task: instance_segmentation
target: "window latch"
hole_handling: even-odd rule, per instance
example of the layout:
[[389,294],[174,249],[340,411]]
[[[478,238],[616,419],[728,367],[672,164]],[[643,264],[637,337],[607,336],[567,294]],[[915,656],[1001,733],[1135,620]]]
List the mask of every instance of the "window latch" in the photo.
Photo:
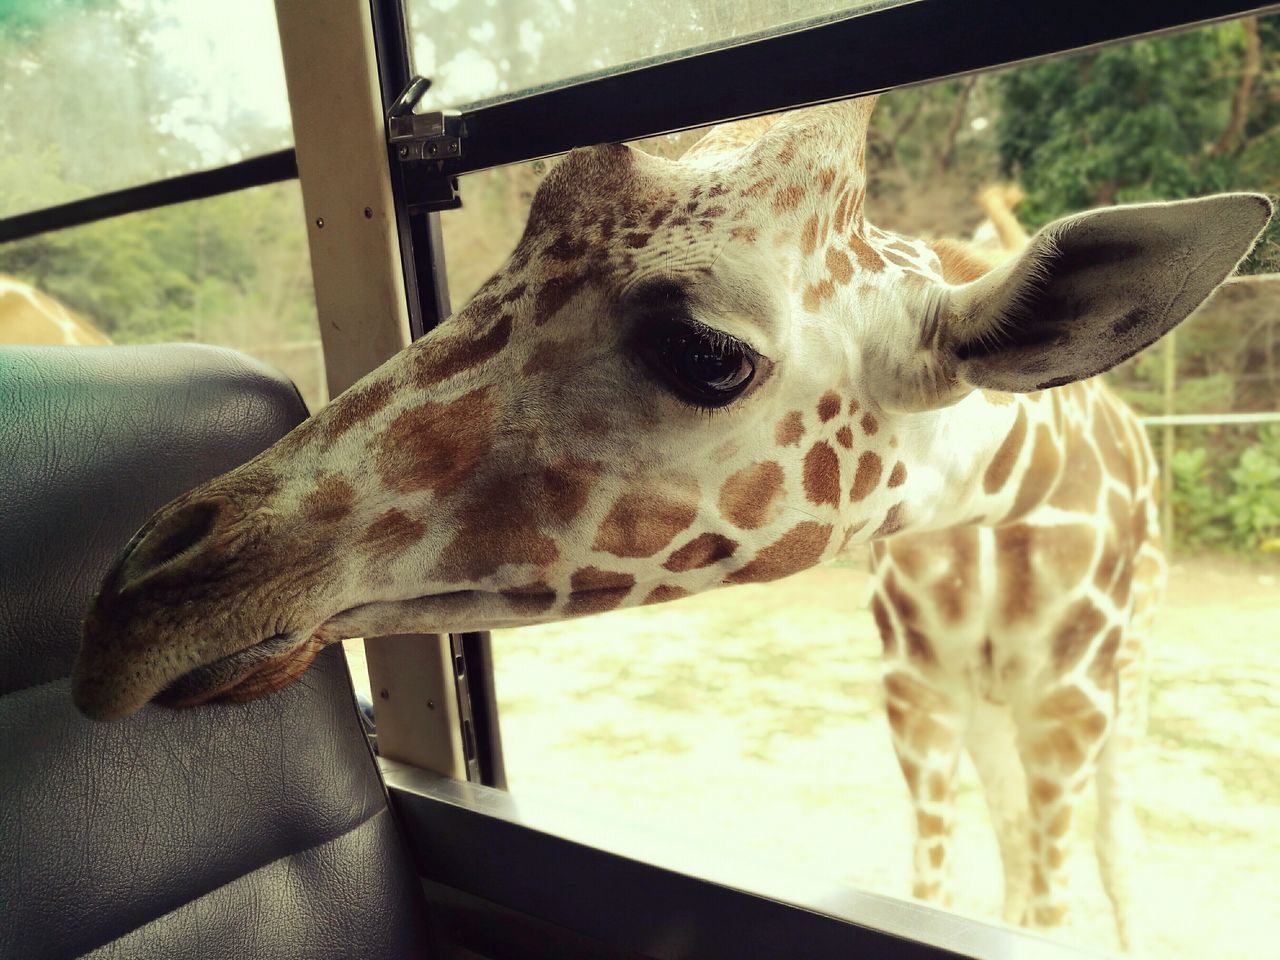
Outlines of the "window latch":
[[414,76],[387,113],[388,140],[402,165],[408,202],[411,212],[436,211],[461,207],[457,176],[447,173],[446,161],[459,159],[463,156],[466,134],[465,126],[460,112],[445,110],[417,112],[416,108],[431,85],[430,79]]

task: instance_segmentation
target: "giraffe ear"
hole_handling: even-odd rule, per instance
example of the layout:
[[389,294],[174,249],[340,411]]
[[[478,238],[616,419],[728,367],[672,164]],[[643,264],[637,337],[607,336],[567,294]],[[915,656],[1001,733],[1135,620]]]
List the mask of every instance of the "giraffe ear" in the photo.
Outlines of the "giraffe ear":
[[1128,206],[1097,210],[1054,221],[1035,235],[1021,255],[975,281],[950,291],[941,310],[940,348],[950,355],[940,358],[956,384],[1013,392],[1027,392],[1085,379],[1109,369],[1150,345],[1191,314],[1240,263],[1269,221],[1273,206],[1265,196],[1241,193],[1172,203]]

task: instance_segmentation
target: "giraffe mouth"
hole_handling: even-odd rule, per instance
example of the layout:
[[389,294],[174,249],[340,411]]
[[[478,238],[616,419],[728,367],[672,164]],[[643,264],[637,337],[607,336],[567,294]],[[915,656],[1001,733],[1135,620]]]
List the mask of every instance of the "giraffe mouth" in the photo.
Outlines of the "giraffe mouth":
[[157,705],[177,709],[213,702],[245,702],[265,696],[291,683],[302,675],[325,644],[312,634],[300,640],[297,635],[276,634],[248,648],[192,670],[171,683],[152,699]]

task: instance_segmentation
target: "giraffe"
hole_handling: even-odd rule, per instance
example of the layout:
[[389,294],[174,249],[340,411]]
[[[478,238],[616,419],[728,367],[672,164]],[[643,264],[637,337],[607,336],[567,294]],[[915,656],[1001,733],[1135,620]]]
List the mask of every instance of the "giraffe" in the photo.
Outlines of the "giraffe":
[[110,340],[81,317],[45,293],[11,276],[0,274],[0,343],[86,346],[110,345]]
[[[776,580],[823,562],[851,544],[951,528],[976,541],[985,565],[990,543],[1033,561],[1039,544],[1009,537],[1036,517],[1103,509],[1095,523],[1120,541],[1087,566],[1100,583],[1063,611],[1033,578],[1000,594],[1009,611],[1045,627],[1000,637],[998,666],[1014,655],[1020,670],[983,676],[1011,692],[1015,678],[1093,667],[1083,705],[1052,686],[1036,707],[1084,728],[1114,715],[1098,698],[1133,641],[1112,638],[1128,609],[1145,476],[1125,451],[1138,441],[1131,424],[1096,385],[1051,389],[1091,378],[1148,345],[1187,316],[1245,257],[1272,212],[1268,199],[1246,193],[1089,212],[1049,224],[1004,266],[981,272],[961,247],[915,241],[876,228],[864,217],[866,128],[874,100],[864,98],[714,129],[676,161],[615,144],[572,150],[539,185],[525,230],[511,257],[455,316],[402,351],[254,460],[175,499],[144,524],[107,573],[88,614],[71,684],[75,704],[89,718],[122,718],[151,702],[170,707],[258,698],[296,680],[324,645],[349,637],[514,627],[675,599],[722,586]],[[885,677],[909,742],[954,739],[931,671],[963,656],[931,636],[915,591],[934,587],[931,558],[895,561],[880,606],[907,658]],[[1062,466],[1105,432],[1093,488]],[[984,667],[984,642],[970,673]]]
[[[1123,951],[1138,943],[1132,873],[1139,833],[1131,804],[1126,762],[1145,728],[1147,643],[1168,570],[1159,544],[1157,467],[1145,430],[1132,412],[1098,379],[1055,387],[1026,399],[1039,401],[1040,423],[1029,413],[1018,446],[1007,460],[996,454],[982,477],[986,487],[1013,482],[1020,455],[1019,500],[996,526],[980,522],[875,541],[872,547],[872,613],[883,644],[883,685],[896,754],[915,810],[914,897],[950,905],[953,861],[950,842],[958,758],[967,750],[982,781],[1004,868],[1004,920],[1049,929],[1061,924],[1067,909],[1065,871],[1076,805],[1091,779],[1098,790],[1097,856]],[[971,282],[1023,251],[1030,239],[1011,212],[1023,196],[1016,186],[1000,185],[982,190],[977,200],[989,217],[967,249],[944,241],[936,246],[946,281]],[[982,244],[984,231],[999,239],[997,250]]]

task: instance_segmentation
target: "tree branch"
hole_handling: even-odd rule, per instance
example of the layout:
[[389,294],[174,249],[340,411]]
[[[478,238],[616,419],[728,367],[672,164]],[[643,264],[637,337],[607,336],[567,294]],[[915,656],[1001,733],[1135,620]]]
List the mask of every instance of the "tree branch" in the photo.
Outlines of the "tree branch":
[[970,97],[978,78],[974,75],[963,80],[954,106],[953,113],[944,138],[943,146],[938,155],[938,169],[943,172],[949,169],[953,160],[956,143]]
[[1244,128],[1247,117],[1249,99],[1256,79],[1261,70],[1260,43],[1257,20],[1256,16],[1243,18],[1240,22],[1245,34],[1245,48],[1242,68],[1233,103],[1230,120],[1210,152],[1211,156],[1220,156],[1227,152]]

